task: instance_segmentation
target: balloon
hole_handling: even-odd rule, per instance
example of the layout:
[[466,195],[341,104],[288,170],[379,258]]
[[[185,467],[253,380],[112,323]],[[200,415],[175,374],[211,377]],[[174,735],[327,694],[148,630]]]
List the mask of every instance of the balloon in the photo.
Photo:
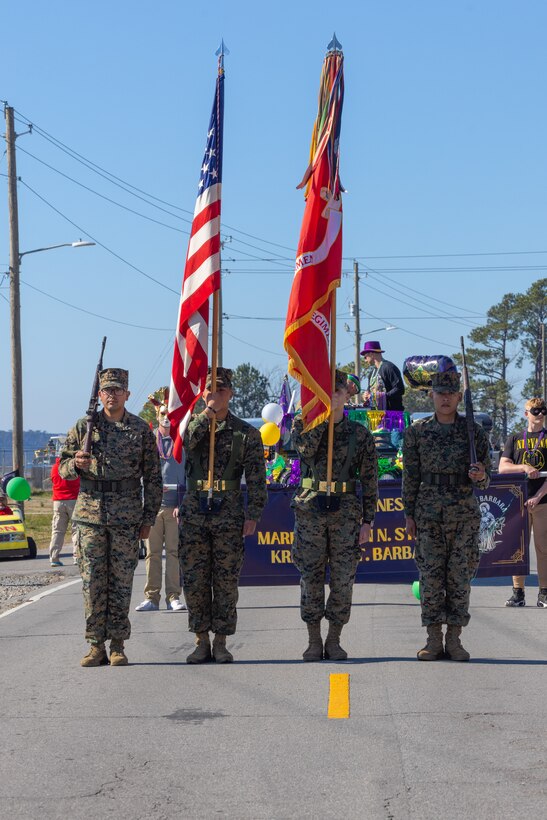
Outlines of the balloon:
[[419,601],[420,599],[420,582],[417,580],[413,582],[412,587],[412,592],[417,600]]
[[262,438],[263,444],[268,447],[273,446],[279,441],[280,437],[280,431],[278,427],[274,423],[270,422],[266,422],[260,429],[260,433]]
[[31,489],[29,484],[25,478],[21,477],[13,477],[8,483],[6,489],[6,494],[15,501],[25,501],[29,499],[31,495]]
[[273,402],[266,404],[262,410],[262,419],[267,423],[269,422],[275,425],[279,425],[283,419],[284,413],[283,408],[278,404]]

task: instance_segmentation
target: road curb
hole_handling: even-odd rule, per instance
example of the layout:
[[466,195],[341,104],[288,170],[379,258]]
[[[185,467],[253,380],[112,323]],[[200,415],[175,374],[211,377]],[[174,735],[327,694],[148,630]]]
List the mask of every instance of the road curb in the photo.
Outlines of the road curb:
[[43,591],[33,596],[27,601],[12,608],[0,614],[0,619],[12,614],[25,607],[55,592],[81,582],[82,578],[76,578],[76,579],[56,585],[54,585]]

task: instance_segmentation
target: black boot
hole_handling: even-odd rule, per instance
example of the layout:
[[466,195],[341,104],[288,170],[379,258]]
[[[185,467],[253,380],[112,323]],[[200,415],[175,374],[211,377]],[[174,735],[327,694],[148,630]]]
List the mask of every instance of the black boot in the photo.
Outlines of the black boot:
[[337,625],[330,622],[327,636],[324,648],[324,655],[325,659],[340,661],[347,660],[347,653],[340,645],[340,638],[342,630],[342,625]]
[[321,621],[313,623],[308,623],[307,625],[309,640],[309,644],[303,655],[303,660],[306,662],[312,662],[321,661],[323,658],[323,644],[321,636]]
[[511,597],[504,603],[506,607],[525,607],[525,590],[522,588],[513,588],[513,593]]

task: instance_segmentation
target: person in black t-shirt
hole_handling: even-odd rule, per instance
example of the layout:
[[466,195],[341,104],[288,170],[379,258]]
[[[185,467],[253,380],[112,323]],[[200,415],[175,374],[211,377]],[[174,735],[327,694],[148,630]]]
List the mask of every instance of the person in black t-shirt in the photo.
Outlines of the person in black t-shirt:
[[[547,406],[542,398],[536,397],[526,401],[524,414],[528,422],[527,429],[520,433],[509,436],[500,459],[499,472],[504,473],[524,472],[529,479],[527,508],[529,516],[530,530],[534,535],[534,542],[537,558],[539,590],[537,607],[547,608],[547,482],[539,474],[547,470],[547,431],[545,427],[545,416],[547,416]],[[525,576],[513,576],[513,594],[504,604],[509,607],[525,607]]]

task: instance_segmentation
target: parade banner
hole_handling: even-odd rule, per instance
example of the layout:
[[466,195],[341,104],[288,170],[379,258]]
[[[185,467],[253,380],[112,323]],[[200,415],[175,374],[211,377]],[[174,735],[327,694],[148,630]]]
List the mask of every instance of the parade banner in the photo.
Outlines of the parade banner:
[[[529,538],[526,499],[526,481],[521,474],[507,475],[495,474],[488,490],[475,490],[481,512],[480,539],[481,558],[477,577],[483,578],[529,574],[528,542]],[[379,498],[370,542],[362,550],[362,556],[357,572],[356,583],[411,582],[419,577],[413,558],[414,547],[413,540],[407,537],[401,496],[401,481],[387,480],[379,482]],[[268,488],[267,504],[254,536],[246,538],[246,552],[240,580],[241,585],[282,585],[299,583],[300,575],[292,563],[291,552],[294,535],[294,516],[290,504],[294,490]]]

